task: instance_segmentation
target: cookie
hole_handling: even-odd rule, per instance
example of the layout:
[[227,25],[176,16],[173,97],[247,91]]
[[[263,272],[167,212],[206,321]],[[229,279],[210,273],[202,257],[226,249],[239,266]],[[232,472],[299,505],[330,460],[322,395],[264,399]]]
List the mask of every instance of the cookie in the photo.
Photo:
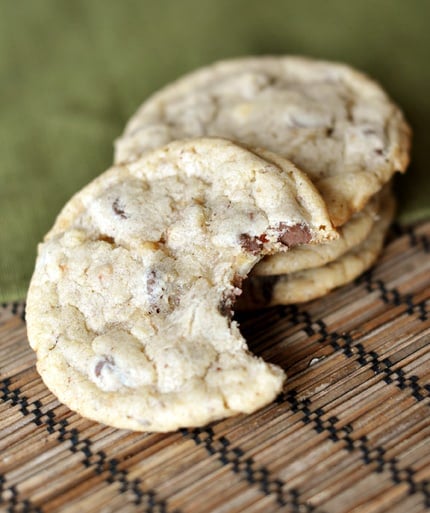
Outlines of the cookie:
[[370,201],[362,211],[358,212],[344,225],[338,228],[339,235],[338,239],[319,244],[304,244],[296,247],[287,252],[281,252],[264,257],[251,271],[251,276],[268,276],[292,273],[316,267],[320,267],[339,258],[349,250],[357,246],[367,238],[379,216],[382,190]]
[[339,258],[325,265],[289,274],[266,276],[251,276],[243,283],[243,293],[238,302],[237,309],[247,310],[279,305],[285,305],[304,302],[321,297],[333,290],[352,281],[373,265],[382,251],[385,235],[393,219],[395,210],[395,202],[392,194],[387,194],[384,198],[379,218],[375,223],[368,237],[361,243],[347,252]]
[[64,209],[41,245],[27,298],[27,326],[30,345],[37,353],[37,367],[48,388],[64,403],[84,416],[115,427],[143,431],[168,431],[188,426],[199,426],[220,418],[240,413],[250,413],[272,401],[281,390],[285,376],[283,370],[251,354],[232,316],[232,307],[242,281],[262,255],[314,239],[323,240],[333,232],[323,201],[307,177],[286,160],[281,168],[249,150],[226,140],[204,138],[173,143],[149,153],[131,164],[113,167],[76,195]]
[[297,57],[273,56],[236,59],[217,63],[189,74],[156,93],[143,104],[127,124],[124,134],[116,142],[115,161],[121,162],[131,161],[143,152],[176,139],[199,136],[219,136],[270,150],[289,159],[309,175],[327,203],[331,220],[335,226],[342,226],[356,212],[361,210],[372,196],[388,181],[396,171],[404,172],[409,160],[410,130],[402,113],[378,84],[363,74],[345,65]]

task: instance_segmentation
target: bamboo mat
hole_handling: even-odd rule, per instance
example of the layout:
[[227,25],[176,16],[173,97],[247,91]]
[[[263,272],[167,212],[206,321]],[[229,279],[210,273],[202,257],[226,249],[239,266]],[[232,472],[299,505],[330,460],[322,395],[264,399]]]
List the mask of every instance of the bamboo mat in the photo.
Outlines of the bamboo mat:
[[0,308],[0,462],[1,512],[57,512],[248,513],[292,512],[297,513],[421,513],[430,509],[430,222],[408,229],[394,229],[378,264],[354,283],[337,290],[324,298],[299,306],[282,307],[240,316],[241,328],[254,352],[287,369],[289,377],[284,392],[273,404],[252,415],[231,418],[200,429],[191,429],[169,434],[139,434],[114,429],[85,420],[59,403],[47,390],[35,371],[33,354],[27,346],[23,303],[6,304]]

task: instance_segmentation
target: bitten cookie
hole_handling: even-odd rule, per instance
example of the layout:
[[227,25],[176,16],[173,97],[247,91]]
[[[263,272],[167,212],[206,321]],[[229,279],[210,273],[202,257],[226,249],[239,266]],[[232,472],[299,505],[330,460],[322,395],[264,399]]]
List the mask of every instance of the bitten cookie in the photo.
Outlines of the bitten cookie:
[[381,198],[384,191],[381,191],[370,201],[362,211],[358,212],[344,225],[338,228],[339,238],[335,240],[331,240],[325,243],[317,244],[304,244],[296,247],[287,252],[282,252],[264,257],[251,271],[251,276],[267,276],[287,274],[305,270],[322,266],[339,258],[347,252],[360,244],[366,240],[379,217]]
[[377,83],[346,65],[297,57],[281,56],[244,58],[217,63],[189,74],[156,93],[143,104],[129,122],[122,137],[116,141],[116,162],[130,161],[143,152],[176,139],[207,135],[224,137],[257,147],[262,147],[288,158],[309,175],[327,203],[332,222],[340,227],[356,212],[361,210],[368,201],[392,176],[395,171],[405,171],[409,158],[410,130],[401,112]]
[[37,367],[45,383],[61,401],[84,416],[120,428],[148,431],[168,431],[187,426],[199,426],[219,418],[244,412],[249,413],[272,401],[280,391],[285,377],[283,370],[252,355],[232,318],[232,307],[242,281],[262,255],[315,239],[322,240],[334,235],[323,201],[307,177],[286,160],[279,166],[240,146],[222,139],[198,139],[172,143],[146,155],[131,164],[113,167],[72,198],[41,245],[27,300],[27,324],[30,344],[37,353]]
[[239,298],[237,309],[247,310],[279,305],[285,305],[309,301],[321,297],[338,287],[349,283],[373,265],[382,251],[384,240],[388,229],[393,219],[395,211],[395,202],[391,193],[387,192],[383,199],[379,216],[367,238],[337,259],[325,265],[289,274],[266,276],[251,276],[243,283],[243,295]]

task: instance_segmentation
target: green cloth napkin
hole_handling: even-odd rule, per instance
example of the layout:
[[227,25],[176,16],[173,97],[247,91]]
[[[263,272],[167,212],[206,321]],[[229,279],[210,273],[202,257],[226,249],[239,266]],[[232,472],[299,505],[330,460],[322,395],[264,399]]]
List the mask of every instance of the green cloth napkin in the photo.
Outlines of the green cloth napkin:
[[355,2],[340,0],[257,0],[174,0],[170,1],[94,0],[0,0],[0,302],[24,298],[33,268],[37,245],[68,198],[90,180],[108,168],[112,160],[112,143],[140,103],[153,91],[188,71],[222,58],[256,54],[298,54],[346,62],[374,76],[403,108],[414,129],[413,163],[407,175],[397,180],[400,202],[399,218],[401,222],[412,222],[430,215],[430,177],[425,169],[429,166],[430,118],[430,33],[428,26],[430,3],[426,0],[362,0]]

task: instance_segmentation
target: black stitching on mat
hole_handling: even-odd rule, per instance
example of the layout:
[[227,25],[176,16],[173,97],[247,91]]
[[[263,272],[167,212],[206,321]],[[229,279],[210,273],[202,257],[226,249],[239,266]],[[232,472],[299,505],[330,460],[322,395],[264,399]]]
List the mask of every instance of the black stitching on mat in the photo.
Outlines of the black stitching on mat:
[[[369,365],[375,374],[382,374],[383,381],[387,384],[393,384],[400,390],[407,391],[418,403],[430,397],[430,384],[420,385],[419,377],[415,375],[407,376],[402,369],[393,369],[393,362],[388,358],[383,358],[375,351],[366,351],[362,343],[355,343],[350,333],[340,334],[336,331],[330,332],[325,322],[321,319],[313,320],[309,312],[299,309],[295,304],[284,307],[278,307],[278,313],[281,318],[290,317],[293,324],[304,325],[301,329],[309,336],[319,335],[318,342],[328,344],[332,347],[333,351],[342,351],[347,358],[355,358],[361,366]],[[385,469],[389,470],[392,480],[395,484],[406,483],[410,494],[420,492],[424,495],[426,507],[430,507],[430,481],[424,480],[419,482],[414,479],[415,474],[412,468],[408,467],[403,469],[398,466],[398,462],[395,458],[385,461],[383,447],[368,448],[366,437],[362,437],[358,440],[354,440],[350,435],[353,431],[352,426],[348,425],[341,428],[336,428],[337,418],[333,416],[325,421],[321,418],[325,413],[322,408],[311,411],[311,401],[307,399],[297,402],[295,391],[286,395],[277,397],[280,404],[285,398],[292,406],[293,411],[301,411],[303,416],[301,420],[305,424],[312,423],[314,429],[317,433],[328,432],[330,438],[334,443],[343,440],[347,451],[359,450],[365,465],[376,465],[374,471],[381,472]],[[418,318],[423,321],[428,318],[429,301],[421,301],[414,304],[412,295],[401,295],[397,289],[389,289],[380,281],[374,281],[370,272],[363,278],[372,290],[379,290],[384,303],[395,305],[405,304],[407,308],[406,313],[410,315],[418,313]]]
[[[407,483],[409,494],[420,492],[424,495],[426,507],[430,507],[430,481],[424,480],[420,482],[415,480],[415,472],[411,467],[400,468],[396,459],[384,460],[384,447],[375,447],[371,449],[367,446],[368,439],[364,436],[357,440],[350,436],[354,429],[350,424],[337,429],[335,425],[339,420],[334,416],[324,420],[325,411],[321,408],[311,410],[311,403],[309,399],[297,400],[297,391],[293,391],[279,396],[278,402],[285,400],[289,402],[293,411],[302,413],[301,421],[305,424],[310,424],[317,433],[328,432],[330,440],[334,442],[343,441],[348,452],[359,450],[366,465],[375,464],[375,472],[389,471],[394,484]],[[303,329],[309,336],[320,335],[318,342],[327,343],[336,351],[341,351],[349,358],[356,358],[361,366],[369,365],[375,374],[383,374],[383,381],[387,384],[394,384],[398,389],[409,392],[412,397],[418,402],[430,397],[430,384],[421,385],[417,375],[407,376],[402,369],[392,369],[393,363],[389,358],[381,358],[376,351],[366,351],[362,343],[354,343],[352,336],[348,333],[340,334],[336,332],[329,332],[323,320],[313,321],[308,312],[298,310],[297,307],[292,307],[288,312],[294,322],[306,324]],[[388,295],[385,291],[385,296],[390,303],[397,304],[398,294]],[[427,302],[421,302],[413,305],[413,311],[417,310],[417,306]],[[424,320],[422,315],[419,319]]]
[[[349,333],[340,334],[336,331],[330,332],[327,327],[326,323],[320,319],[313,321],[309,313],[305,311],[300,311],[296,306],[289,309],[289,313],[293,322],[298,324],[305,323],[303,329],[308,336],[321,335],[317,342],[331,345],[333,351],[342,351],[349,358],[357,358],[358,363],[362,366],[369,365],[375,374],[384,374],[383,379],[386,384],[393,384],[401,390],[406,390],[419,402],[430,396],[430,385],[420,385],[418,376],[414,375],[407,377],[402,369],[392,369],[393,364],[389,358],[383,358],[375,351],[366,351],[362,343],[355,343],[352,337]],[[430,307],[430,301],[424,301],[413,305],[414,312],[422,302]],[[423,321],[422,314],[418,317]],[[396,293],[392,297],[397,298]]]
[[406,314],[411,315],[418,313],[419,315],[419,319],[423,321],[427,320],[430,312],[430,300],[423,300],[415,303],[412,294],[402,294],[395,288],[387,288],[383,281],[374,278],[372,269],[359,276],[356,281],[357,284],[364,283],[368,292],[378,291],[382,300],[386,304],[391,304],[395,306],[399,306],[403,304],[407,307]]
[[[0,382],[0,399],[5,402],[9,401],[14,406],[18,405],[21,412],[24,416],[32,415],[31,421],[38,426],[43,425],[50,434],[56,433],[59,442],[70,441],[71,443],[69,450],[73,453],[81,452],[85,457],[82,463],[87,468],[92,468],[97,475],[107,471],[108,475],[105,480],[109,483],[120,483],[120,493],[130,491],[133,495],[135,505],[145,505],[147,513],[168,513],[166,501],[156,498],[154,490],[143,491],[141,479],[129,479],[127,470],[118,469],[118,462],[115,458],[108,459],[104,451],[93,451],[91,447],[91,440],[80,437],[78,430],[74,428],[70,428],[67,419],[56,419],[55,413],[51,410],[42,412],[42,403],[37,400],[31,403],[21,392],[19,388],[11,389],[11,381],[9,377]],[[178,509],[172,513],[179,513]]]
[[361,458],[365,465],[369,465],[376,464],[373,471],[380,473],[385,470],[390,471],[392,481],[395,485],[400,484],[407,484],[409,495],[419,492],[424,495],[426,506],[430,506],[430,490],[427,481],[419,481],[415,480],[415,471],[410,467],[400,468],[397,458],[392,458],[388,460],[384,459],[385,452],[384,448],[380,446],[376,446],[372,448],[368,448],[368,439],[365,435],[356,440],[351,436],[354,430],[352,425],[348,424],[340,428],[335,427],[339,420],[336,416],[332,416],[326,420],[322,419],[326,414],[323,408],[312,409],[310,399],[297,399],[297,391],[293,390],[284,394],[284,398],[291,406],[292,411],[295,413],[301,412],[301,421],[305,424],[312,424],[312,428],[318,433],[326,432],[329,433],[329,439],[335,442],[344,441],[344,449],[350,452],[357,450],[361,453]]
[[427,235],[421,234],[417,234],[417,226],[404,226],[394,222],[390,229],[391,233],[390,234],[393,238],[408,237],[408,240],[410,247],[421,249],[426,253],[430,252],[430,239]]
[[[430,481],[424,480],[420,482],[415,480],[415,472],[411,467],[400,468],[396,457],[386,461],[384,457],[384,447],[375,447],[371,449],[367,446],[368,439],[364,436],[357,440],[350,436],[354,429],[350,424],[337,429],[335,425],[339,420],[334,416],[324,420],[325,411],[321,408],[311,410],[311,403],[310,399],[297,400],[297,391],[292,391],[277,398],[280,403],[284,398],[290,403],[293,411],[302,413],[301,421],[305,424],[311,424],[316,433],[329,432],[329,438],[334,442],[343,441],[348,452],[356,450],[360,451],[363,462],[367,465],[376,465],[373,471],[380,472],[387,469],[390,473],[392,481],[396,484],[407,483],[409,494],[420,492],[424,495],[426,507],[430,507]],[[310,336],[320,335],[318,342],[327,343],[336,351],[341,351],[349,358],[356,358],[361,366],[369,365],[375,374],[383,374],[383,381],[387,384],[393,384],[401,390],[408,391],[413,398],[418,402],[430,397],[430,384],[421,385],[417,375],[407,376],[402,369],[392,369],[393,363],[389,358],[381,358],[376,351],[366,351],[362,343],[355,343],[350,333],[341,334],[329,331],[324,321],[320,319],[314,321],[308,312],[299,310],[296,306],[290,306],[281,310],[285,316],[290,316],[293,323],[304,324],[303,330]],[[396,289],[387,289],[382,282],[374,282],[369,274],[365,279],[372,284],[372,290],[378,289],[385,303],[397,305],[405,303],[408,307],[407,314],[419,313],[419,320],[427,320],[429,301],[423,301],[414,304],[411,295],[400,295]]]
[[[309,336],[319,335],[317,342],[329,344],[334,351],[342,351],[347,358],[355,358],[361,366],[369,365],[375,374],[382,374],[383,381],[387,384],[393,384],[400,390],[407,391],[418,403],[430,397],[430,384],[421,385],[417,375],[407,376],[402,369],[393,369],[393,362],[388,358],[383,358],[375,351],[366,351],[362,343],[355,343],[350,333],[330,332],[325,322],[321,319],[314,320],[309,312],[300,309],[295,305],[277,307],[277,312],[280,318],[290,318],[294,325],[304,325],[300,328]],[[339,420],[334,416],[323,421],[324,410],[320,408],[313,411],[309,398],[298,402],[294,391],[284,396],[292,407],[293,411],[301,411],[303,424],[311,424],[316,433],[329,432],[329,438],[334,442],[343,441],[345,450],[349,452],[357,450],[361,453],[361,458],[366,465],[373,465],[375,472],[389,471],[394,484],[405,483],[408,487],[408,494],[420,492],[424,495],[426,507],[430,507],[430,481],[424,480],[420,482],[415,479],[415,472],[411,467],[401,468],[396,457],[386,461],[384,457],[385,452],[383,447],[368,448],[368,439],[364,436],[357,440],[352,437],[353,428],[350,424],[338,429],[335,425]],[[422,321],[427,320],[430,307],[430,300],[425,300],[415,303],[412,294],[402,294],[395,288],[389,288],[380,280],[375,280],[371,270],[357,280],[357,283],[365,283],[368,291],[378,291],[384,304],[398,306],[403,304],[407,307],[406,314],[411,315],[418,314],[418,318]],[[281,394],[277,402],[282,402],[283,398]]]
[[5,302],[1,303],[1,307],[5,310],[11,313],[12,315],[17,316],[24,322],[25,322],[25,309],[26,305],[25,302],[21,301],[14,301],[16,302],[11,302],[9,303]]
[[418,402],[430,397],[430,385],[421,385],[419,382],[419,377],[415,375],[407,376],[401,368],[392,369],[393,363],[388,357],[383,358],[375,351],[366,351],[362,343],[354,343],[350,334],[339,335],[338,333],[334,332],[327,335],[318,342],[328,342],[335,352],[340,350],[349,358],[356,358],[358,362],[361,366],[369,365],[374,373],[383,375],[382,379],[387,384],[393,384],[401,390],[406,391]]
[[[19,501],[19,494],[14,484],[8,488],[4,488],[4,484],[6,480],[4,476],[0,476],[1,486],[1,491],[0,504],[8,502],[7,513],[43,513],[43,510],[39,507],[34,506],[28,499],[22,500],[24,501]],[[6,494],[7,495],[11,496],[7,499],[5,498]]]
[[350,334],[339,335],[335,331],[325,336],[320,342],[327,342],[332,346],[334,350],[341,350],[349,358],[356,357],[359,364],[362,366],[370,365],[370,367],[375,374],[383,374],[383,381],[387,384],[393,384],[401,390],[408,391],[413,398],[418,402],[430,397],[430,386],[419,384],[419,377],[415,375],[407,376],[401,368],[392,369],[393,363],[388,357],[383,358],[375,351],[366,351],[362,343],[354,343]]
[[393,225],[393,230],[396,236],[407,236],[409,239],[409,243],[411,247],[418,247],[428,254],[430,251],[430,239],[428,236],[416,233],[416,228],[413,226],[407,226],[405,227],[398,224]]
[[324,513],[312,504],[300,501],[300,492],[295,488],[285,489],[286,483],[279,479],[271,477],[269,470],[265,467],[256,463],[251,457],[245,458],[243,450],[239,447],[231,447],[231,443],[225,435],[215,439],[213,430],[210,426],[205,428],[197,428],[192,430],[182,429],[181,431],[184,436],[192,439],[196,445],[203,445],[210,456],[215,454],[223,465],[230,466],[234,473],[246,481],[251,485],[256,485],[265,496],[274,495],[276,502],[279,506],[284,506],[288,505],[292,506],[294,513],[308,513],[315,512]]
[[391,225],[388,234],[387,234],[389,237],[398,238],[405,235],[405,230],[404,226],[400,224],[396,221],[394,221]]

